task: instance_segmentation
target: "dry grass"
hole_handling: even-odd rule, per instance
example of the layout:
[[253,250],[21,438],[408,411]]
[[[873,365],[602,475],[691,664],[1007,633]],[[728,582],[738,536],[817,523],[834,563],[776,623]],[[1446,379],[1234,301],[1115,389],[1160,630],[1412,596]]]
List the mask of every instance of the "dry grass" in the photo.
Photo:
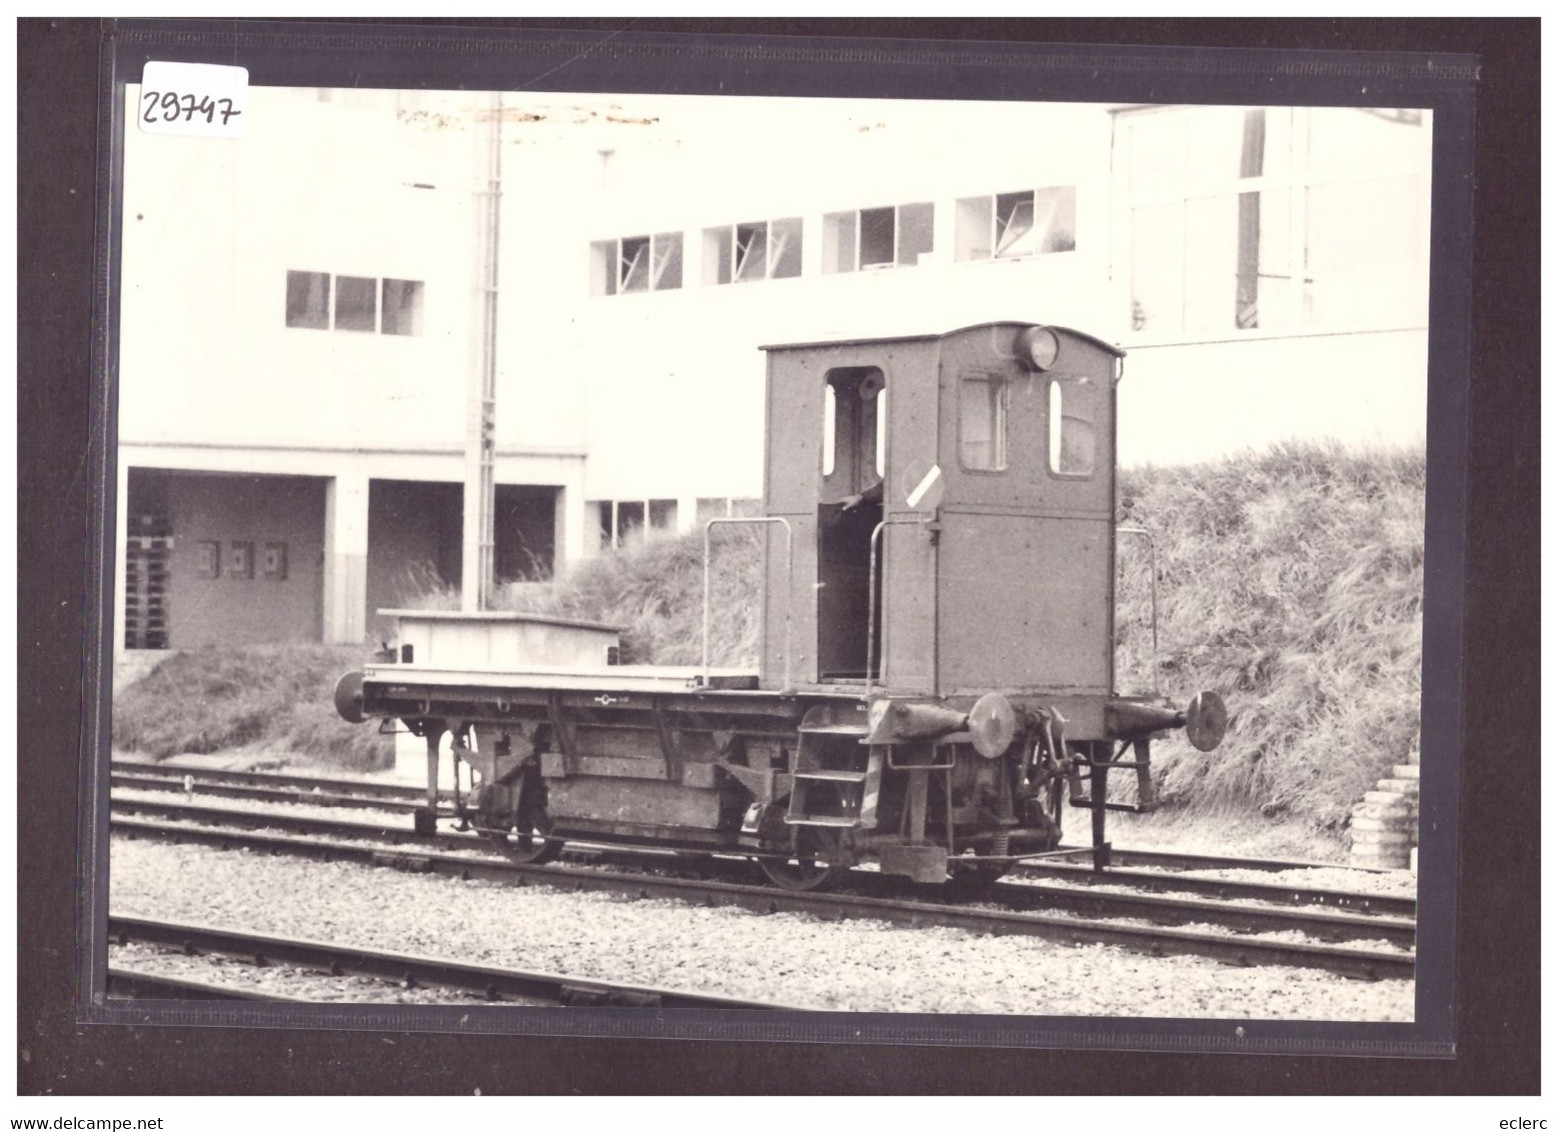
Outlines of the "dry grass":
[[[1110,814],[1109,840],[1119,848],[1206,853],[1212,855],[1345,864],[1349,848],[1346,839],[1327,836],[1317,831],[1313,825],[1297,817],[1269,817],[1247,807],[1224,806],[1182,806],[1145,815],[1118,813]],[[1073,809],[1063,816],[1067,844],[1091,844],[1087,810]]]
[[284,749],[306,753],[325,764],[372,770],[393,761],[392,740],[370,725],[349,726],[338,717],[333,704],[334,683],[344,671],[361,667],[368,653],[362,648],[292,645],[205,648],[176,654],[115,697],[111,738],[116,749],[144,752],[157,758],[235,749]]
[[[1331,445],[1293,444],[1202,466],[1142,470],[1121,478],[1121,519],[1152,530],[1160,558],[1160,649],[1156,670],[1163,690],[1181,700],[1201,688],[1217,689],[1228,702],[1232,718],[1228,738],[1216,752],[1199,753],[1182,742],[1162,745],[1160,791],[1166,801],[1206,809],[1231,806],[1293,816],[1323,831],[1343,828],[1350,805],[1410,749],[1419,726],[1425,470],[1422,451],[1357,452]],[[1124,569],[1117,617],[1122,653],[1142,655],[1147,603],[1145,574]]]
[[[510,585],[500,596],[499,604],[506,608],[602,621],[623,626],[623,663],[666,664],[696,664],[702,661],[703,539],[701,532],[672,538],[659,538],[585,563],[556,588]],[[761,595],[760,588],[761,536],[749,529],[716,528],[711,557],[710,586],[710,642],[712,662],[720,666],[756,666],[760,647]]]
[[[596,621],[622,627],[621,664],[697,665],[702,661],[703,537],[700,532],[673,537],[658,537],[582,562],[557,584],[518,582],[501,585],[493,601],[494,608]],[[761,642],[761,536],[749,528],[715,528],[711,560],[710,591],[710,639],[712,663],[722,666],[755,667]],[[458,590],[429,584],[424,595],[412,603],[416,609],[458,608]]]

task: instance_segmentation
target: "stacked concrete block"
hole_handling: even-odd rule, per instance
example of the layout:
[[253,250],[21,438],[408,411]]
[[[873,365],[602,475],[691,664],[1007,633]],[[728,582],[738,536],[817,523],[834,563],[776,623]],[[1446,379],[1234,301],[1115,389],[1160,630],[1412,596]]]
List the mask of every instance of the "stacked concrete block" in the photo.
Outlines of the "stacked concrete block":
[[1391,775],[1378,781],[1375,789],[1366,793],[1363,800],[1351,809],[1351,862],[1355,865],[1384,868],[1415,868],[1419,809],[1419,752],[1415,743],[1406,763],[1393,766]]
[[[1419,792],[1415,785],[1418,781],[1415,775],[1411,780],[1414,784],[1411,794],[1412,805],[1414,813],[1413,830],[1413,846],[1410,856],[1410,868],[1413,873],[1417,872],[1418,844],[1418,835],[1419,827],[1418,820]],[[1416,769],[1420,763],[1420,740],[1415,742],[1408,756],[1408,764]]]

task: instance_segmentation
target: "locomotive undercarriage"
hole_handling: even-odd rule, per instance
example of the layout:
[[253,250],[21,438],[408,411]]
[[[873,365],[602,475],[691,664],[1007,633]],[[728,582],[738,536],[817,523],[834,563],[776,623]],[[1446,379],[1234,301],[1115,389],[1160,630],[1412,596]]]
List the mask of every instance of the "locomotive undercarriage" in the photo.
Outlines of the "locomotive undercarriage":
[[[436,819],[439,750],[446,735],[457,764],[454,817],[482,832],[518,861],[546,862],[570,839],[732,853],[753,858],[773,883],[796,890],[820,887],[861,861],[874,861],[882,872],[928,883],[978,883],[1000,877],[1019,857],[1056,852],[1066,801],[1092,809],[1095,863],[1108,861],[1103,821],[1106,810],[1143,807],[1109,802],[1100,789],[1110,767],[1137,769],[1141,801],[1151,805],[1145,730],[1121,743],[1118,753],[1109,740],[1068,741],[1062,713],[1036,704],[1012,708],[1001,696],[984,697],[967,713],[938,703],[785,696],[729,703],[716,695],[532,696],[526,703],[443,697],[444,716],[427,700],[373,706],[426,738],[429,763],[429,807],[418,815],[419,828],[431,829]],[[1179,723],[1162,709],[1131,706],[1127,723],[1156,730]]]

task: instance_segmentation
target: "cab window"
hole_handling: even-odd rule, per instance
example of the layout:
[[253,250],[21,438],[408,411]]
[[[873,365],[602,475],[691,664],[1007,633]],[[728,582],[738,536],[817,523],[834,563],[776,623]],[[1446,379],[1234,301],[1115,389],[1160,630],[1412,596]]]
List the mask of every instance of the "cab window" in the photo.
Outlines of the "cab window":
[[959,384],[959,459],[963,469],[979,471],[1000,471],[1007,469],[1007,440],[1008,384],[1002,376],[972,372],[963,376]]
[[881,481],[885,475],[887,415],[885,378],[881,369],[874,367],[852,367],[828,371],[824,388],[823,419],[822,471],[825,481],[840,475],[851,491],[862,491]]
[[1096,445],[1096,385],[1087,378],[1053,377],[1049,389],[1049,469],[1056,476],[1089,477],[1094,472]]

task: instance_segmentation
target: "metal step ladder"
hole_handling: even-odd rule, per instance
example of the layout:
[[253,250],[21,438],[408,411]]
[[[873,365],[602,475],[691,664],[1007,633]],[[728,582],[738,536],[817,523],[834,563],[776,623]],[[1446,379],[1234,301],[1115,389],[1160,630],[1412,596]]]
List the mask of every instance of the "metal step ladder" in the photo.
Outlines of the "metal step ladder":
[[820,705],[809,710],[798,729],[798,740],[789,805],[785,820],[787,825],[805,825],[845,829],[873,825],[881,772],[881,754],[861,744],[869,729],[864,713],[847,706],[841,710],[829,705]]

